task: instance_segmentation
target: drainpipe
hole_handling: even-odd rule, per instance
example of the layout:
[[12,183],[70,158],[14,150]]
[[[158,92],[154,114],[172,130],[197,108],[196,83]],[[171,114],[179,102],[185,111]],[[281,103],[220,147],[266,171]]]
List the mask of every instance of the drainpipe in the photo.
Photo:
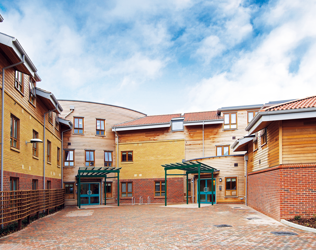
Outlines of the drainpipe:
[[61,157],[62,163],[61,168],[62,166],[61,173],[61,188],[63,188],[63,170],[64,166],[63,155],[63,138],[64,132],[66,132],[72,130],[72,128],[71,128],[69,129],[68,129],[64,131],[62,131],[62,140],[61,145],[62,143],[61,150],[62,150],[61,153]]
[[191,191],[192,200],[193,205],[194,203],[194,199],[195,195],[194,190],[195,192],[194,187],[195,182],[194,179],[194,174],[192,180],[193,180],[192,193]]
[[45,143],[46,138],[45,134],[46,130],[46,114],[50,112],[52,112],[56,110],[56,108],[54,109],[49,111],[45,113],[44,114],[44,121],[43,136],[43,188],[45,191],[45,165],[46,167],[45,162],[45,152],[46,146],[45,148],[46,143],[45,145],[46,141]]
[[[117,158],[116,156],[117,160],[117,165],[116,163],[118,169],[119,167],[119,137],[117,133],[116,128],[115,129],[115,133],[117,141]],[[117,198],[118,197],[119,200],[119,193],[118,194]],[[119,188],[119,184],[118,182],[118,186]],[[119,183],[119,178],[118,181]],[[118,176],[118,173],[117,174]],[[119,189],[118,191],[119,192]]]
[[3,148],[4,140],[4,102],[5,90],[4,92],[5,86],[5,70],[9,68],[11,68],[24,63],[25,61],[25,55],[22,55],[22,60],[18,63],[4,67],[2,70],[2,98],[1,117],[1,191],[5,191],[3,189],[3,156],[4,152]]
[[204,122],[203,120],[203,157],[205,157],[205,151],[204,153],[205,149],[204,148],[205,148],[204,143],[205,138],[204,137]]
[[246,183],[245,198],[245,205],[248,206],[247,192],[248,188],[248,155],[246,155],[245,154],[244,159],[246,162]]

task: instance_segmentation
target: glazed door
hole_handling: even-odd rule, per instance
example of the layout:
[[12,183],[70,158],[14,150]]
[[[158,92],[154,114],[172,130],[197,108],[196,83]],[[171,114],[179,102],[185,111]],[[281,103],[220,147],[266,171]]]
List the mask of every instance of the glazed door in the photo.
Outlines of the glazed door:
[[99,183],[84,183],[82,184],[81,185],[80,193],[81,201],[81,205],[99,205],[100,203],[100,190]]
[[211,204],[213,198],[213,204],[216,204],[216,179],[213,179],[213,192],[212,189],[212,180],[210,179],[204,179],[200,180],[200,202],[203,203]]

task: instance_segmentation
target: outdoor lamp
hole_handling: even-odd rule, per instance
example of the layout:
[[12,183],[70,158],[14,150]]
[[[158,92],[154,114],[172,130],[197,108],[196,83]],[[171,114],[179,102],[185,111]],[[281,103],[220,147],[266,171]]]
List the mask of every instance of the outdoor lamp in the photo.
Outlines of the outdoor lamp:
[[27,141],[25,142],[26,144],[31,143],[42,143],[44,142],[40,139],[34,138],[36,139],[31,139],[28,143]]
[[219,181],[222,182],[222,178],[219,178]]

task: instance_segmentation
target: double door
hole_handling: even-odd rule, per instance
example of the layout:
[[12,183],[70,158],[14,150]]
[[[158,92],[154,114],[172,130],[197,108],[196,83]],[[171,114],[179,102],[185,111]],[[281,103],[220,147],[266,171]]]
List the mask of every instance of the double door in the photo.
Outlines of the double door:
[[216,179],[213,179],[213,190],[212,187],[212,179],[201,179],[200,182],[200,202],[209,204],[212,203],[212,199],[213,200],[213,204],[216,204]]
[[99,183],[82,183],[81,186],[80,191],[81,205],[99,205],[100,203],[100,187]]

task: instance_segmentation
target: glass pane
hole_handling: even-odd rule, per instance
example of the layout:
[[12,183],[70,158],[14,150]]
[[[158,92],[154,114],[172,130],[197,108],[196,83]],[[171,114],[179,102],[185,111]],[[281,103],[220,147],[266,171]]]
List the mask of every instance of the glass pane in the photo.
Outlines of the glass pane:
[[99,202],[99,196],[95,197],[90,197],[90,204],[98,204]]
[[228,147],[224,147],[224,155],[228,155],[229,153],[229,148]]
[[206,202],[205,197],[207,195],[201,194],[200,195],[200,202]]
[[128,193],[128,197],[132,197],[132,193]]
[[232,179],[228,178],[227,177],[226,182],[231,182],[231,180]]
[[69,151],[69,160],[72,161],[73,161],[73,151]]
[[236,181],[232,181],[231,184],[231,188],[232,190],[236,190]]
[[250,122],[253,118],[253,112],[249,112],[248,115],[248,122]]
[[233,129],[237,128],[237,125],[231,125],[232,130]]
[[[212,181],[210,178],[208,181],[207,179],[207,183],[208,191],[211,192],[212,190]],[[216,191],[214,189],[214,185],[213,187],[213,191]]]
[[83,130],[81,128],[79,131],[79,134],[83,134]]
[[132,157],[132,152],[128,152],[128,161],[132,161],[133,160]]
[[155,196],[160,196],[160,192],[155,192]]
[[231,124],[236,124],[236,114],[231,114]]
[[128,183],[128,192],[132,192],[132,183]]
[[104,130],[104,121],[101,121],[101,130]]
[[229,114],[225,114],[224,117],[224,124],[229,124]]
[[160,184],[161,183],[157,182],[155,184],[155,191],[160,191]]
[[122,192],[126,193],[126,183],[122,183]]
[[104,131],[101,131],[101,135],[104,135]]
[[100,129],[101,127],[100,122],[101,121],[97,120],[97,129]]
[[105,157],[105,161],[109,161],[109,153],[107,152],[104,153]]
[[70,166],[68,165],[69,163],[68,162],[64,162],[64,166]]
[[94,152],[92,150],[90,153],[90,161],[94,161]]
[[109,161],[112,162],[112,153],[110,152],[108,152],[109,157]]
[[86,161],[85,166],[89,166],[89,162],[87,162]]
[[78,119],[79,121],[79,128],[83,128],[83,119]]
[[89,161],[90,160],[89,156],[89,152],[87,150],[86,153],[86,161]]
[[203,192],[204,192],[205,184],[205,180],[200,180],[200,191]]
[[126,152],[123,152],[122,155],[122,161],[126,161]]
[[126,197],[126,193],[123,193],[122,191],[122,197]]
[[78,119],[75,119],[75,128],[78,128]]
[[17,120],[14,120],[14,138],[17,138],[17,131],[18,125],[17,124]]
[[222,148],[221,147],[217,147],[217,156],[221,156],[222,154]]
[[165,191],[165,182],[162,182],[161,185],[161,190],[164,191]]
[[70,166],[74,166],[74,162],[70,162],[70,164],[69,162]]
[[99,194],[99,184],[90,184],[90,191],[93,192],[89,194]]
[[100,131],[97,130],[96,133],[98,136],[100,133]]
[[81,185],[80,190],[80,194],[88,194],[89,186],[89,184],[81,184],[80,187]]
[[183,130],[183,121],[172,121],[172,130]]
[[224,129],[229,129],[230,127],[230,125],[224,125]]
[[89,198],[87,197],[81,197],[81,204],[89,204]]

